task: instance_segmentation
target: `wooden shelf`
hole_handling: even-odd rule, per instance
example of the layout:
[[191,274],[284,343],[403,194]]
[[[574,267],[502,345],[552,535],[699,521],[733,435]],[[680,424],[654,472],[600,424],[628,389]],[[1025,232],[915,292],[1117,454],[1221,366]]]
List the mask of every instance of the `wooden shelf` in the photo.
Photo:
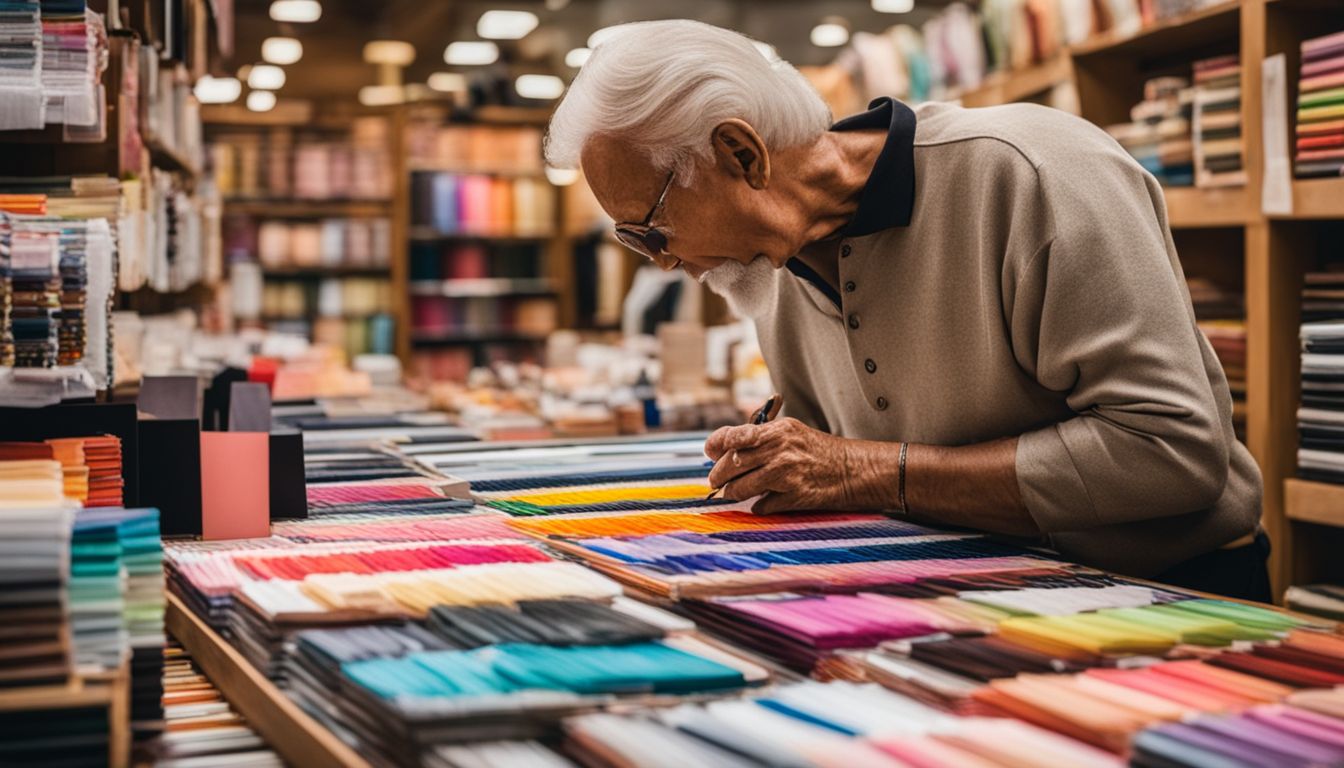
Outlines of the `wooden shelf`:
[[545,342],[548,335],[505,330],[477,332],[452,332],[438,333],[414,330],[411,339],[413,346],[422,348],[452,346],[468,346],[482,344],[536,344]]
[[1292,520],[1339,527],[1344,527],[1344,485],[1338,485],[1294,478],[1289,478],[1284,481],[1285,495],[1285,515]]
[[426,172],[446,173],[465,176],[470,175],[510,178],[527,178],[541,180],[546,180],[544,172],[539,170],[498,169],[480,168],[468,168],[440,163],[430,160],[417,160],[413,159],[408,161],[408,169],[411,173]]
[[65,685],[54,685],[0,690],[0,717],[4,712],[58,710],[74,708],[107,708],[109,746],[108,765],[120,768],[128,764],[131,740],[130,723],[130,676],[129,663],[124,663],[121,667],[107,672],[75,679]]
[[259,217],[282,218],[371,217],[390,216],[391,202],[386,200],[278,200],[228,199],[224,201],[225,211]]
[[411,296],[453,298],[471,298],[545,296],[555,295],[556,291],[554,284],[545,278],[483,278],[479,279],[415,280],[409,282]]
[[166,625],[168,630],[190,653],[194,661],[222,693],[228,701],[287,763],[299,765],[343,766],[353,768],[366,768],[369,764],[352,749],[302,710],[260,672],[250,665],[240,653],[183,604],[177,596],[170,593],[167,597]]
[[990,106],[1024,100],[1047,91],[1061,83],[1068,82],[1071,77],[1071,63],[1068,57],[1062,54],[1046,62],[1025,69],[992,73],[979,88],[962,94],[961,101],[965,107]]
[[528,235],[494,235],[475,233],[445,233],[431,227],[418,226],[410,228],[410,241],[416,242],[468,241],[485,242],[506,245],[542,244],[552,239],[555,235],[551,233]]
[[1251,217],[1251,196],[1247,187],[1210,188],[1188,187],[1164,187],[1170,227],[1174,229],[1197,228],[1241,227],[1247,224]]
[[1302,179],[1293,181],[1293,211],[1291,215],[1274,218],[1301,219],[1327,219],[1344,220],[1344,178],[1328,178],[1324,179]]
[[389,277],[391,267],[387,265],[375,266],[324,266],[302,267],[269,267],[262,265],[263,278],[290,279],[310,279],[348,277]]
[[153,164],[157,167],[183,173],[192,179],[198,178],[200,172],[200,168],[179,151],[168,146],[154,136],[144,136],[144,145],[149,152]]
[[1101,55],[1143,58],[1170,53],[1176,54],[1222,40],[1237,42],[1241,7],[1241,0],[1230,0],[1189,13],[1162,20],[1130,34],[1105,33],[1073,46],[1069,50],[1074,57]]

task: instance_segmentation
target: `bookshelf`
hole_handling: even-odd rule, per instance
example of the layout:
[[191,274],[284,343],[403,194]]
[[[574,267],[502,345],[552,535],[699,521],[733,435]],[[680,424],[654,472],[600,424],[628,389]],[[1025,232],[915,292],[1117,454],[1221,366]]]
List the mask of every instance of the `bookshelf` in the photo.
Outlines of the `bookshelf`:
[[542,347],[551,330],[572,325],[573,288],[571,279],[574,238],[563,228],[563,190],[552,185],[544,174],[539,146],[548,111],[484,108],[465,115],[433,103],[402,107],[405,151],[396,192],[396,229],[402,233],[394,291],[400,296],[409,332],[399,337],[399,354],[412,377],[462,380],[472,367],[498,361],[539,361]]
[[[253,113],[228,104],[203,110],[212,171],[223,198],[223,246],[235,280],[235,291],[246,291],[246,300],[234,302],[240,322],[299,334],[340,347],[350,357],[367,352],[394,353],[401,330],[392,283],[397,246],[394,232],[393,167],[400,153],[395,114],[389,110],[353,110],[282,102],[271,112]],[[252,264],[259,268],[260,284],[253,277]]]
[[1187,274],[1207,273],[1243,287],[1247,336],[1246,385],[1246,443],[1259,464],[1264,480],[1263,524],[1274,544],[1269,570],[1278,596],[1291,584],[1344,578],[1337,553],[1344,550],[1344,487],[1296,479],[1297,411],[1300,396],[1299,361],[1300,294],[1303,277],[1327,251],[1338,252],[1344,217],[1344,179],[1293,179],[1291,214],[1267,215],[1260,210],[1265,158],[1262,136],[1262,64],[1270,55],[1286,55],[1290,105],[1295,103],[1301,41],[1344,29],[1344,5],[1330,0],[1226,0],[1127,34],[1104,34],[1065,49],[1057,59],[1027,69],[992,75],[981,88],[962,95],[966,107],[1035,99],[1041,92],[1062,84],[1074,87],[1081,116],[1102,126],[1129,120],[1128,111],[1142,96],[1142,80],[1205,57],[1236,52],[1240,55],[1241,119],[1247,185],[1227,188],[1166,187],[1169,221]]
[[107,719],[109,740],[107,765],[119,768],[129,765],[132,736],[130,726],[130,676],[129,661],[120,667],[107,673],[73,678],[64,685],[35,686],[0,690],[0,717],[9,712],[51,712],[58,717],[65,711],[77,709],[103,710]]

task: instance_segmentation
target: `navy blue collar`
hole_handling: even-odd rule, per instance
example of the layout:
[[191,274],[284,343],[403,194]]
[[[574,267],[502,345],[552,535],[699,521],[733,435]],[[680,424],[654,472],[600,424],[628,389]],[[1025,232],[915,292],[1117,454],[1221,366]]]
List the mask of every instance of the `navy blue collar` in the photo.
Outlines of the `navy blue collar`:
[[870,102],[868,111],[848,117],[835,123],[830,130],[839,131],[885,128],[889,133],[860,196],[858,208],[850,222],[836,234],[840,237],[862,237],[890,228],[908,226],[912,219],[915,189],[914,142],[917,117],[907,105],[888,97],[881,97]]

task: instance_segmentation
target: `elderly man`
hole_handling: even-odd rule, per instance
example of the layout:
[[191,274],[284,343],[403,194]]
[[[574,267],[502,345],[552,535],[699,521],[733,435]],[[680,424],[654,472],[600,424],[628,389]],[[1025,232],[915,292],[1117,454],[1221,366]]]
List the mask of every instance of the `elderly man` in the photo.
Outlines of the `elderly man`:
[[766,58],[739,34],[688,20],[630,24],[596,49],[556,111],[547,137],[547,158],[559,167],[580,166],[621,240],[667,269],[681,268],[725,296],[736,311],[753,319],[787,419],[719,430],[707,441],[712,483],[763,514],[791,510],[888,510],[927,522],[1031,538],[1085,564],[1234,596],[1267,600],[1267,541],[1258,529],[1262,482],[1251,456],[1233,435],[1229,389],[1213,350],[1198,330],[1168,225],[1161,187],[1103,131],[1062,112],[1028,104],[969,110],[946,104],[906,105],[886,97],[833,125],[823,101],[790,64]]

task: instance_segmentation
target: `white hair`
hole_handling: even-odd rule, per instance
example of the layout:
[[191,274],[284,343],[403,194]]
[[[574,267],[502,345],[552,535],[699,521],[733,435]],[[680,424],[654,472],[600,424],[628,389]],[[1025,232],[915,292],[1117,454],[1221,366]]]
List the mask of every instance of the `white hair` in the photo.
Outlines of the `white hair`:
[[546,161],[556,168],[577,168],[586,143],[598,135],[621,137],[646,154],[658,170],[675,171],[680,184],[688,184],[697,160],[712,160],[710,133],[717,124],[736,117],[752,125],[770,150],[802,145],[818,138],[829,128],[831,117],[828,107],[811,85],[792,65],[758,48],[754,41],[736,32],[688,19],[629,23],[615,28],[586,61],[551,119],[545,145]]

